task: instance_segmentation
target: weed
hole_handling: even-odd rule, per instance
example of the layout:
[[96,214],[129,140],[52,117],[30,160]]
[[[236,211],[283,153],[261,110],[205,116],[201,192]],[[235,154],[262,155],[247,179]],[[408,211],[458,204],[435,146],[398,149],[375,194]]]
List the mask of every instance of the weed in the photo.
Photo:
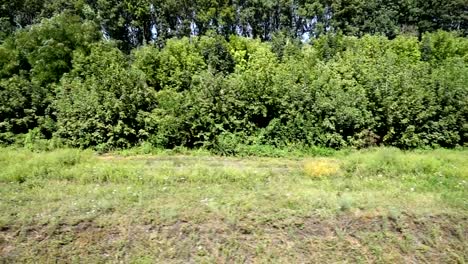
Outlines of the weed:
[[332,176],[338,175],[340,172],[340,167],[337,161],[333,160],[317,159],[319,160],[310,160],[305,162],[304,167],[304,173],[309,177],[314,178]]
[[298,159],[258,158],[217,157],[203,152],[192,154],[181,149],[182,155],[167,151],[158,154],[118,155],[98,155],[94,152],[72,149],[58,149],[46,152],[21,148],[1,148],[0,156],[0,262],[48,262],[52,259],[62,262],[273,262],[300,262],[306,259],[312,262],[332,261],[397,262],[401,263],[413,258],[422,262],[448,263],[466,259],[467,201],[467,150],[437,150],[408,152],[384,148],[335,153],[333,157]]

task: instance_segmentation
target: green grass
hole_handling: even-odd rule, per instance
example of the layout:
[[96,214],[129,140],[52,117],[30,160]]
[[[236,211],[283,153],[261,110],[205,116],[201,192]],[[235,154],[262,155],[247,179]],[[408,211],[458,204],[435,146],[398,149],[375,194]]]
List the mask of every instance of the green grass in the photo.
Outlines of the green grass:
[[25,149],[2,148],[0,154],[0,262],[79,262],[90,263],[113,262],[136,263],[214,263],[252,262],[257,263],[349,262],[406,263],[410,262],[463,263],[468,260],[468,150],[430,150],[406,152],[390,148],[382,148],[357,151],[336,152],[327,157],[303,157],[294,154],[286,158],[248,157],[218,157],[203,151],[163,152],[131,152],[100,155],[94,152],[71,149],[60,149],[48,152],[35,152]]
[[[113,153],[124,156],[147,155],[171,156],[178,155],[203,156],[222,155],[230,153],[228,156],[246,157],[272,157],[295,158],[301,158],[315,156],[330,156],[335,155],[339,152],[331,148],[315,147],[306,147],[299,145],[284,146],[280,148],[268,145],[249,145],[237,144],[228,151],[223,151],[215,149],[208,150],[203,148],[195,149],[190,149],[183,147],[177,147],[173,149],[165,149],[157,148],[147,142],[144,142],[139,145],[132,148],[113,151]],[[31,148],[37,147],[42,149],[39,144],[32,144]],[[339,153],[344,153],[349,152],[349,150],[343,150]],[[46,140],[51,146],[53,142]]]

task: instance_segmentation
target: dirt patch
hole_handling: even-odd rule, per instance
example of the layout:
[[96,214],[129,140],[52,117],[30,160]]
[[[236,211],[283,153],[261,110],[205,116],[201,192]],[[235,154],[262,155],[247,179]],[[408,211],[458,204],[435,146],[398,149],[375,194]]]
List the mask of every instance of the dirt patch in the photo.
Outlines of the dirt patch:
[[[72,255],[81,254],[86,260],[113,261],[128,261],[138,255],[149,255],[156,260],[173,260],[169,262],[196,262],[197,258],[224,262],[238,261],[250,263],[263,260],[266,255],[276,256],[280,260],[298,261],[303,260],[315,261],[331,259],[335,261],[367,260],[371,262],[381,259],[395,260],[402,263],[408,261],[442,263],[456,262],[467,258],[468,228],[468,217],[441,215],[420,217],[404,214],[396,218],[389,218],[385,216],[358,216],[351,214],[343,214],[334,218],[324,219],[318,217],[294,218],[268,223],[260,223],[255,219],[244,219],[235,223],[229,223],[221,219],[214,219],[201,223],[180,220],[172,223],[120,225],[101,227],[90,221],[81,222],[75,225],[59,225],[52,233],[48,226],[40,226],[22,233],[12,228],[0,230],[0,244],[1,260],[24,261],[43,260],[53,257],[65,262],[70,261]],[[33,250],[37,255],[26,254],[27,250]]]

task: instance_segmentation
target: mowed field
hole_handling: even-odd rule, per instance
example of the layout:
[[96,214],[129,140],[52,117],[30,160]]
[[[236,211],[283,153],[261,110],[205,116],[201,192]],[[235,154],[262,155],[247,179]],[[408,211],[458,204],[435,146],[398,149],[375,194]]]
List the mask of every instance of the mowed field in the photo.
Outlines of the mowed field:
[[91,151],[64,149],[45,152],[34,152],[24,149],[1,148],[0,153],[0,263],[9,263],[289,263],[464,263],[468,261],[468,150],[430,150],[406,152],[389,148],[380,148],[357,151],[338,152],[328,157],[292,157],[287,158],[235,157],[222,157],[196,151],[188,154],[126,155],[120,153],[100,155]]

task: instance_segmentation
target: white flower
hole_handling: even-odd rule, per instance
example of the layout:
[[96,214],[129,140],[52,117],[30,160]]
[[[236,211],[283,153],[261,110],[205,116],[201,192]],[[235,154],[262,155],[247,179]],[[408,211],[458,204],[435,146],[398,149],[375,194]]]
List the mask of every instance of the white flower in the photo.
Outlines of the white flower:
[[199,202],[206,204],[212,200],[209,198],[205,198],[203,199]]

